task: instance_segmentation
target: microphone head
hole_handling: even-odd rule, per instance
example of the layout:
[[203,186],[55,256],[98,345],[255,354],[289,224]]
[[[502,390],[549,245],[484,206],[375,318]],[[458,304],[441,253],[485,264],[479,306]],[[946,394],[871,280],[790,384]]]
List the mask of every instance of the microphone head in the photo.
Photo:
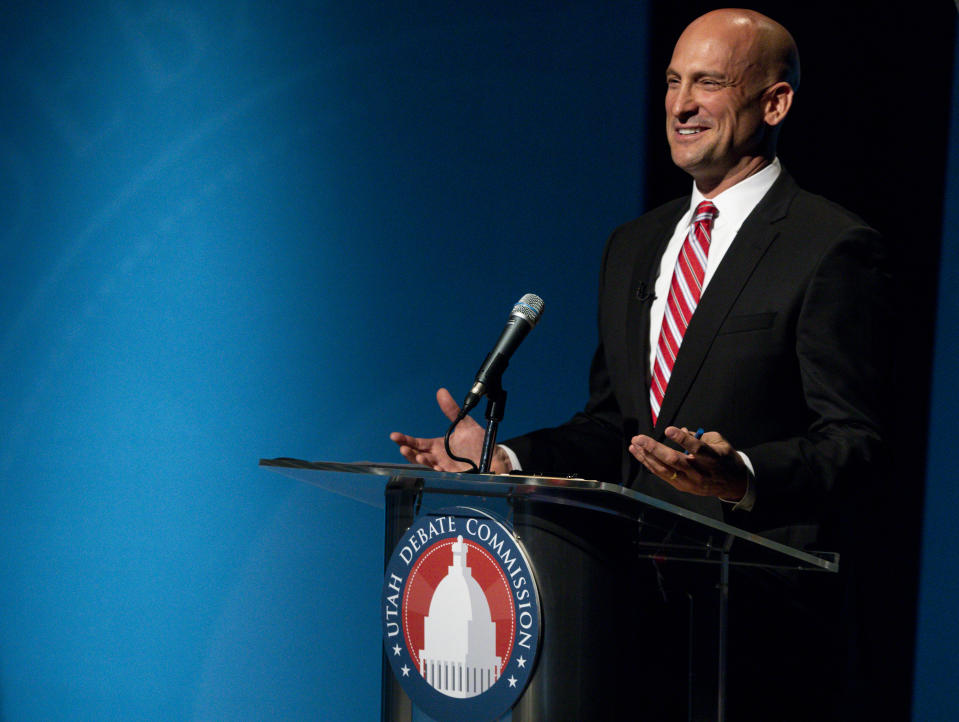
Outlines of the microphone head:
[[514,306],[510,315],[518,315],[525,319],[531,326],[535,326],[544,309],[544,302],[540,297],[534,294],[525,294]]

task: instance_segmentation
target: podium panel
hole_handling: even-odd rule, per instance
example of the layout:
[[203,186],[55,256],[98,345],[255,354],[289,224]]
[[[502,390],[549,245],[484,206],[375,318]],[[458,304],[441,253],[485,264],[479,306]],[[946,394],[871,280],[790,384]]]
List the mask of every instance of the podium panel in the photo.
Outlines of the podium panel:
[[[586,480],[531,476],[449,473],[407,464],[352,464],[276,459],[259,462],[272,470],[385,510],[384,558],[388,561],[412,525],[451,507],[473,507],[506,522],[529,558],[539,595],[543,623],[538,656],[526,687],[504,719],[519,722],[568,719],[725,720],[730,568],[788,577],[799,573],[839,571],[838,554],[797,549],[615,484]],[[382,719],[389,722],[431,720],[411,702],[384,652],[382,674]]]

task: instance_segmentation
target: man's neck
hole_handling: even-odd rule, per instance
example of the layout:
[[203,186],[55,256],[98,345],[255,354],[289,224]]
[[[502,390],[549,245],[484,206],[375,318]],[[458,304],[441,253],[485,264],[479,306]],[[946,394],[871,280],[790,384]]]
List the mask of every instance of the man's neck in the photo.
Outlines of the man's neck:
[[774,155],[767,156],[761,155],[743,159],[739,164],[720,177],[703,179],[694,177],[697,189],[701,192],[704,198],[711,199],[728,189],[765,168],[771,163]]

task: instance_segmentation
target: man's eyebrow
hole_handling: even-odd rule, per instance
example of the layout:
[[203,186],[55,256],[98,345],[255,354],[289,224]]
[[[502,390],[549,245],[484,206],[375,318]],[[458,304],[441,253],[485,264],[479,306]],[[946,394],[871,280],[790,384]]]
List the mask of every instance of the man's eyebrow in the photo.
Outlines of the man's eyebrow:
[[[724,73],[716,70],[703,69],[690,72],[688,75],[692,80],[697,80],[708,77],[721,81],[726,81],[728,76]],[[671,67],[666,69],[665,76],[668,80],[671,77],[682,77],[682,74]]]

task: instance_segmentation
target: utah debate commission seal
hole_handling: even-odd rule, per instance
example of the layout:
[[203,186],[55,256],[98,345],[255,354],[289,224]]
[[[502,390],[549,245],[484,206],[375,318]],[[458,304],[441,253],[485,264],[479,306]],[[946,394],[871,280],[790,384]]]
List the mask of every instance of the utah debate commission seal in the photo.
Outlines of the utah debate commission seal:
[[383,592],[385,650],[395,675],[414,704],[436,720],[483,721],[496,720],[515,704],[531,677],[539,643],[541,623],[539,598],[528,558],[509,527],[486,512],[466,507],[453,507],[419,517],[405,533],[394,550],[386,570]]

